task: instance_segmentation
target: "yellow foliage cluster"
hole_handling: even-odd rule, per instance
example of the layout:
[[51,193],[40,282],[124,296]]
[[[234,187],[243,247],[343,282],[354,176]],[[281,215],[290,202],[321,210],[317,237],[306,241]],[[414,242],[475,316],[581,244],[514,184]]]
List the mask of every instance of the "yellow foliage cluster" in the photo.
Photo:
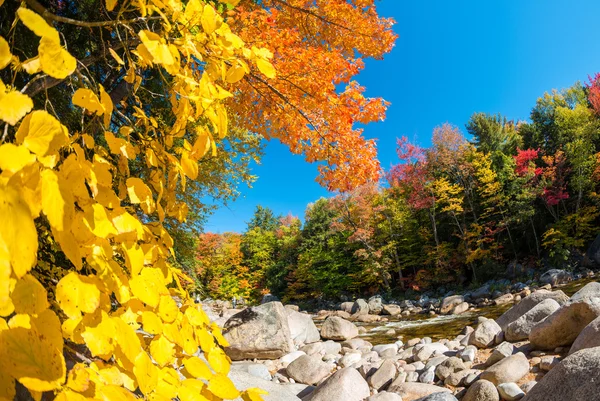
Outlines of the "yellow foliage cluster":
[[[35,110],[33,100],[21,90],[0,81],[0,119],[6,123],[0,153],[0,400],[14,399],[16,380],[28,389],[35,399],[41,399],[42,392],[53,391],[58,400],[123,400],[140,398],[156,400],[214,400],[229,399],[260,400],[262,391],[254,388],[239,393],[227,376],[230,362],[223,350],[227,343],[216,324],[211,324],[203,310],[191,300],[180,284],[187,277],[168,262],[173,256],[173,241],[163,225],[166,215],[184,221],[188,207],[176,196],[185,190],[186,179],[196,179],[199,160],[208,152],[215,151],[214,136],[223,137],[227,132],[227,112],[222,101],[231,95],[218,82],[237,83],[248,71],[248,63],[254,63],[268,78],[275,75],[268,50],[247,47],[229,28],[212,5],[199,0],[137,1],[124,3],[129,13],[135,8],[141,19],[152,17],[159,21],[155,28],[136,31],[139,43],[133,51],[120,54],[112,48],[108,54],[121,65],[129,65],[126,79],[135,89],[142,84],[144,71],[155,69],[170,76],[170,102],[176,123],[166,128],[138,100],[134,119],[127,119],[131,124],[116,124],[112,117],[118,110],[102,86],[82,77],[77,60],[65,49],[58,31],[35,11],[21,6],[15,17],[15,24],[22,24],[40,38],[37,57],[23,61],[11,52],[10,42],[0,36],[0,68],[11,66],[15,73],[37,74],[39,78],[69,79],[78,88],[71,94],[73,107],[87,122],[96,122],[103,135],[90,135],[83,124],[80,132],[64,127],[51,108]],[[49,260],[40,259],[39,250],[43,235],[63,253],[72,267],[60,270]],[[133,162],[144,164],[144,176],[135,176],[130,167]],[[39,266],[50,266],[56,279],[40,276]],[[116,0],[106,0],[107,11],[120,6]],[[195,138],[194,143],[181,139],[192,130]]]

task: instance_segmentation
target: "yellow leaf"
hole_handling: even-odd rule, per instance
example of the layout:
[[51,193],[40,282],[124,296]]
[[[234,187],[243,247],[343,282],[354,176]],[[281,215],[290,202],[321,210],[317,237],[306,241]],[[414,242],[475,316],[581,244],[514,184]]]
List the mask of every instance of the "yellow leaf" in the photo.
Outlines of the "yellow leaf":
[[52,170],[47,169],[42,171],[41,175],[42,181],[42,210],[47,217],[52,227],[58,231],[62,231],[69,227],[74,215],[74,200],[71,193],[67,188],[68,184]]
[[138,398],[134,396],[131,392],[122,387],[117,386],[113,385],[107,385],[101,387],[99,391],[101,397],[103,401],[138,401]]
[[152,213],[154,210],[154,201],[151,190],[144,182],[144,181],[138,178],[133,177],[127,179],[126,183],[129,196],[131,203],[136,204],[140,204],[145,213]]
[[8,372],[28,389],[35,391],[50,391],[60,388],[65,381],[66,371],[65,361],[62,354],[62,348],[55,348],[44,339],[55,334],[47,332],[55,327],[32,327],[28,329],[23,327],[14,327],[7,330],[0,331],[0,371]]
[[200,394],[204,387],[204,384],[198,380],[192,379],[186,379],[180,387],[178,391],[178,398],[182,401],[209,401],[209,399]]
[[118,1],[119,0],[106,0],[106,7],[107,11],[112,11],[115,7]]
[[194,356],[189,358],[185,359],[184,364],[185,368],[189,374],[196,378],[203,379],[209,379],[213,374],[207,364],[199,358]]
[[201,19],[201,24],[206,34],[211,34],[220,26],[222,21],[220,16],[216,12],[213,6],[207,3],[204,7],[203,13]]
[[126,264],[129,269],[131,277],[134,278],[140,273],[144,266],[144,254],[142,249],[135,243],[130,246],[124,244],[123,249],[125,250]]
[[100,292],[97,283],[95,279],[87,276],[81,276],[73,271],[62,278],[56,286],[56,299],[59,305],[66,315],[72,318],[77,318],[81,316],[81,312],[92,313],[100,306]]
[[85,401],[90,400],[84,396],[83,395],[68,389],[65,389],[60,393],[56,396],[55,401]]
[[142,238],[144,233],[143,226],[137,219],[123,209],[117,209],[113,210],[112,217],[112,221],[117,231],[119,238],[124,240],[129,239],[135,241]]
[[32,75],[37,73],[41,71],[41,67],[40,60],[38,56],[35,57],[27,60],[21,63],[21,67],[29,74]]
[[89,207],[84,208],[85,213],[84,222],[91,232],[95,235],[101,238],[106,238],[110,235],[117,234],[116,228],[109,219],[104,206],[96,203]]
[[146,30],[141,30],[138,34],[145,48],[152,57],[152,61],[159,64],[168,65],[172,65],[175,61],[171,52],[168,46],[164,43],[164,39],[156,33]]
[[230,368],[230,360],[225,353],[220,347],[213,347],[207,354],[207,359],[211,367],[215,372],[220,373],[225,375],[229,372]]
[[38,314],[40,313],[49,307],[46,291],[39,281],[32,276],[28,274],[16,282],[16,284],[11,296],[16,313],[23,314]]
[[23,23],[26,26],[38,36],[47,38],[59,44],[59,35],[57,31],[51,26],[39,15],[33,11],[22,7],[17,10],[18,17]]
[[187,307],[184,313],[189,322],[193,326],[200,327],[204,325],[209,323],[208,317],[204,311],[197,308],[194,304]]
[[38,50],[41,68],[43,72],[54,78],[63,79],[70,75],[75,71],[77,62],[75,58],[66,50],[60,46],[59,42],[51,40],[46,37],[42,37]]
[[108,130],[112,118],[112,114],[114,107],[112,100],[109,94],[105,91],[103,86],[100,84],[100,101],[105,110],[104,115],[104,125]]
[[117,61],[118,64],[123,65],[125,64],[122,58],[111,48],[108,48],[109,52],[115,61]]
[[163,324],[163,333],[167,339],[172,342],[177,344],[180,345],[183,343],[182,336],[180,331],[180,327],[176,322],[172,324]]
[[135,149],[130,143],[125,140],[121,138],[117,138],[113,133],[107,131],[105,134],[105,138],[109,147],[111,153],[125,156],[126,158],[131,159],[135,157],[137,153]]
[[217,341],[219,345],[223,347],[227,347],[231,344],[226,340],[222,334],[221,328],[215,323],[213,323],[215,322],[211,323],[212,333],[214,337]]
[[188,323],[186,319],[183,319],[181,326],[180,333],[180,342],[179,344],[188,355],[194,355],[198,350],[198,345],[195,336],[194,328]]
[[[13,289],[16,284],[16,280],[11,277],[10,257],[6,248],[0,244],[0,316],[10,316],[14,311],[14,306],[12,302],[11,295]],[[4,320],[0,318],[0,332],[2,329],[2,324],[6,324]]]
[[53,116],[43,110],[37,110],[25,117],[16,134],[16,139],[18,143],[22,143],[32,152],[40,156],[55,153],[68,142],[68,129],[63,125]]
[[96,94],[92,90],[85,88],[79,88],[74,94],[72,98],[72,103],[77,106],[84,108],[90,112],[95,114],[100,115],[104,114],[105,108],[98,98]]
[[144,331],[150,334],[161,334],[163,331],[163,326],[162,322],[154,312],[150,311],[144,311],[142,314],[142,323]]
[[226,77],[226,81],[233,84],[239,81],[244,77],[245,73],[245,69],[241,65],[237,64],[228,69]]
[[93,314],[89,314],[85,315],[82,322],[83,324],[83,329],[82,336],[92,356],[98,356],[102,358],[109,358],[113,353],[115,344],[116,330],[115,324],[105,311],[100,311]]
[[248,388],[250,389],[246,389],[242,394],[242,397],[243,401],[263,401],[263,399],[260,395],[266,395],[269,393],[259,388]]
[[158,310],[158,314],[163,321],[167,323],[171,323],[176,319],[179,312],[179,308],[173,298],[169,295],[163,295],[160,299]]
[[0,369],[0,400],[5,401],[14,400],[16,395],[15,382],[14,378],[7,373]]
[[12,54],[11,54],[8,42],[2,37],[0,35],[0,69],[2,69],[9,65],[12,59]]
[[175,358],[175,351],[174,344],[172,343],[162,335],[156,335],[150,344],[150,352],[154,360],[158,365],[162,367],[167,365],[172,364]]
[[36,157],[28,151],[26,147],[22,146],[18,146],[11,143],[0,145],[0,169],[4,172],[14,173],[22,169],[22,168],[35,162]]
[[171,400],[176,398],[178,390],[180,383],[179,372],[172,368],[166,367],[159,371],[159,378],[155,394],[159,395],[163,397],[167,400]]
[[[119,317],[112,317],[116,330],[116,341],[120,351],[119,355],[122,354],[127,360],[127,364],[132,368],[139,353],[142,351],[140,341],[134,329]],[[121,361],[122,363],[126,361]]]
[[30,97],[17,91],[14,90],[0,96],[0,119],[13,126],[25,116],[33,107],[33,103]]
[[89,387],[90,383],[90,375],[83,363],[76,363],[73,367],[69,372],[67,378],[67,386],[71,389],[78,392],[82,392],[86,391]]
[[272,64],[268,61],[264,59],[260,58],[259,57],[256,61],[257,65],[259,69],[263,74],[269,78],[275,78],[276,74],[276,72]]
[[20,197],[17,191],[10,187],[6,187],[0,186],[0,216],[2,216],[2,222],[0,228],[0,264],[10,262],[15,275],[19,278],[23,277],[32,267],[35,262],[37,252],[38,242],[36,229],[29,209],[25,203]]
[[234,399],[238,397],[240,393],[228,377],[222,374],[217,374],[211,378],[208,384],[208,390],[213,394],[221,398],[226,399]]
[[193,180],[197,179],[198,173],[198,166],[197,162],[189,158],[188,153],[189,152],[184,152],[181,157],[181,166],[185,175],[189,178]]
[[130,286],[134,296],[146,304],[154,308],[158,306],[160,299],[160,295],[167,295],[168,291],[164,283],[164,279],[161,271],[157,268],[144,268],[141,273],[130,281]]
[[138,382],[139,388],[142,393],[146,395],[152,392],[155,388],[157,384],[158,380],[158,368],[154,365],[149,357],[146,352],[140,352],[136,359],[135,364],[133,371],[136,378]]
[[196,337],[201,348],[204,353],[207,354],[216,347],[213,336],[204,328],[200,328],[195,331]]

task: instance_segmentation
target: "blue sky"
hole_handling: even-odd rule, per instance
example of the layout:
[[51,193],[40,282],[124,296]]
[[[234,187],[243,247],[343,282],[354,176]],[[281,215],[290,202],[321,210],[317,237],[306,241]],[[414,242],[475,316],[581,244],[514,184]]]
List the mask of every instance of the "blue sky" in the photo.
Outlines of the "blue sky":
[[[424,147],[429,145],[433,128],[447,121],[462,128],[474,112],[501,113],[511,119],[526,119],[537,98],[547,91],[568,87],[578,80],[585,81],[588,75],[600,71],[600,3],[596,0],[504,0],[486,1],[462,0],[458,1],[434,0],[426,1],[382,0],[377,2],[379,14],[397,20],[395,30],[399,37],[393,51],[382,60],[367,60],[365,69],[357,79],[367,90],[367,96],[382,97],[391,102],[385,122],[370,125],[365,128],[365,135],[378,141],[379,160],[385,169],[396,162],[395,145],[396,137],[405,136]],[[307,204],[329,193],[315,182],[318,167],[306,163],[301,156],[292,155],[285,147],[276,142],[269,142],[261,165],[254,167],[254,173],[260,177],[252,188],[241,187],[242,196],[226,208],[222,206],[208,221],[204,230],[214,232],[243,231],[257,204],[269,207],[279,214],[293,214],[302,218]]]

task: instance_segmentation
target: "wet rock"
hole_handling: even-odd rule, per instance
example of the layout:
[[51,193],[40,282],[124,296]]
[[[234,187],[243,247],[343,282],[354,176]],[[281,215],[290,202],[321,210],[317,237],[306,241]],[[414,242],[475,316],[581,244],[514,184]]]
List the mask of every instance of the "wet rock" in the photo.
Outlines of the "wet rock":
[[517,382],[529,372],[529,362],[526,357],[522,352],[510,356],[493,365],[484,371],[481,375],[481,379],[489,381],[497,385],[502,383]]
[[515,305],[502,315],[496,321],[504,331],[510,323],[515,321],[540,302],[547,298],[553,299],[561,305],[565,304],[569,299],[569,297],[561,291],[555,291],[539,290],[524,298],[520,303]]
[[499,401],[500,397],[498,392],[494,384],[486,380],[479,380],[474,383],[471,386],[467,391],[465,395],[462,399],[462,401]]
[[356,369],[350,368],[345,368],[336,372],[322,383],[306,398],[302,401],[361,401],[370,396],[369,386],[365,380]]
[[519,400],[525,396],[525,394],[517,384],[512,382],[510,383],[504,383],[500,384],[497,388],[500,395],[503,400],[510,401],[515,401]]
[[394,316],[399,315],[402,311],[399,305],[389,304],[387,305],[383,305],[382,309],[382,313],[385,315],[389,315]]
[[350,313],[354,315],[358,315],[367,314],[369,313],[369,307],[367,302],[363,299],[357,299],[354,303]]
[[505,337],[510,341],[520,341],[528,338],[531,331],[534,326],[546,318],[560,308],[560,305],[553,299],[548,298],[543,300],[516,320],[508,325],[505,331]]
[[582,349],[566,358],[543,377],[527,394],[522,401],[570,401],[593,400],[598,399],[598,391],[600,380],[600,347]]
[[295,345],[299,346],[310,343],[316,342],[320,340],[320,334],[310,315],[302,313],[286,308],[288,315],[288,322],[291,337]]
[[393,392],[399,394],[402,398],[403,401],[413,401],[436,393],[443,392],[451,393],[449,389],[444,388],[437,386],[429,384],[421,383],[398,383],[397,384],[395,380],[390,386],[388,390],[389,392]]
[[569,354],[576,352],[582,349],[591,348],[600,346],[600,316],[588,324],[581,332],[578,336],[570,349]]
[[584,328],[592,321],[600,316],[600,298],[590,298],[564,305],[544,320],[533,327],[529,337],[531,344],[534,348],[550,350],[560,346],[564,346],[572,344]]
[[444,298],[442,301],[440,309],[440,313],[443,314],[448,314],[458,305],[464,302],[464,297],[461,295],[452,295],[454,296],[449,296]]
[[492,319],[486,319],[485,321],[481,322],[475,330],[470,336],[470,344],[474,345],[480,348],[487,348],[494,344],[496,335],[502,331],[501,327]]
[[321,331],[321,338],[333,340],[342,341],[350,339],[358,336],[358,328],[352,323],[339,317],[331,316],[325,320],[322,326]]
[[368,378],[367,381],[370,386],[378,391],[384,389],[390,385],[396,376],[397,372],[397,369],[394,362],[391,360],[385,360],[382,364],[377,371]]
[[255,359],[276,359],[292,351],[294,347],[291,336],[286,310],[280,302],[271,302],[255,307],[247,308],[231,317],[224,325],[224,335],[230,345],[224,350],[232,360]]
[[332,366],[324,362],[322,362],[320,358],[316,356],[311,356],[305,355],[298,358],[288,365],[286,369],[287,374],[297,382],[305,384],[313,385],[318,383],[330,374]]

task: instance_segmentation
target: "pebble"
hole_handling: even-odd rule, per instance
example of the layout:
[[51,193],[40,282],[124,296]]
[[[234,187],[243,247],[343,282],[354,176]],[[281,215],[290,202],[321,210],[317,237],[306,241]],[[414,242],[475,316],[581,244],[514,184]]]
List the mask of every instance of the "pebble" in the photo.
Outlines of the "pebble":
[[509,383],[503,383],[498,385],[497,388],[502,398],[507,401],[515,401],[519,400],[525,396],[525,394],[517,384],[511,382]]

